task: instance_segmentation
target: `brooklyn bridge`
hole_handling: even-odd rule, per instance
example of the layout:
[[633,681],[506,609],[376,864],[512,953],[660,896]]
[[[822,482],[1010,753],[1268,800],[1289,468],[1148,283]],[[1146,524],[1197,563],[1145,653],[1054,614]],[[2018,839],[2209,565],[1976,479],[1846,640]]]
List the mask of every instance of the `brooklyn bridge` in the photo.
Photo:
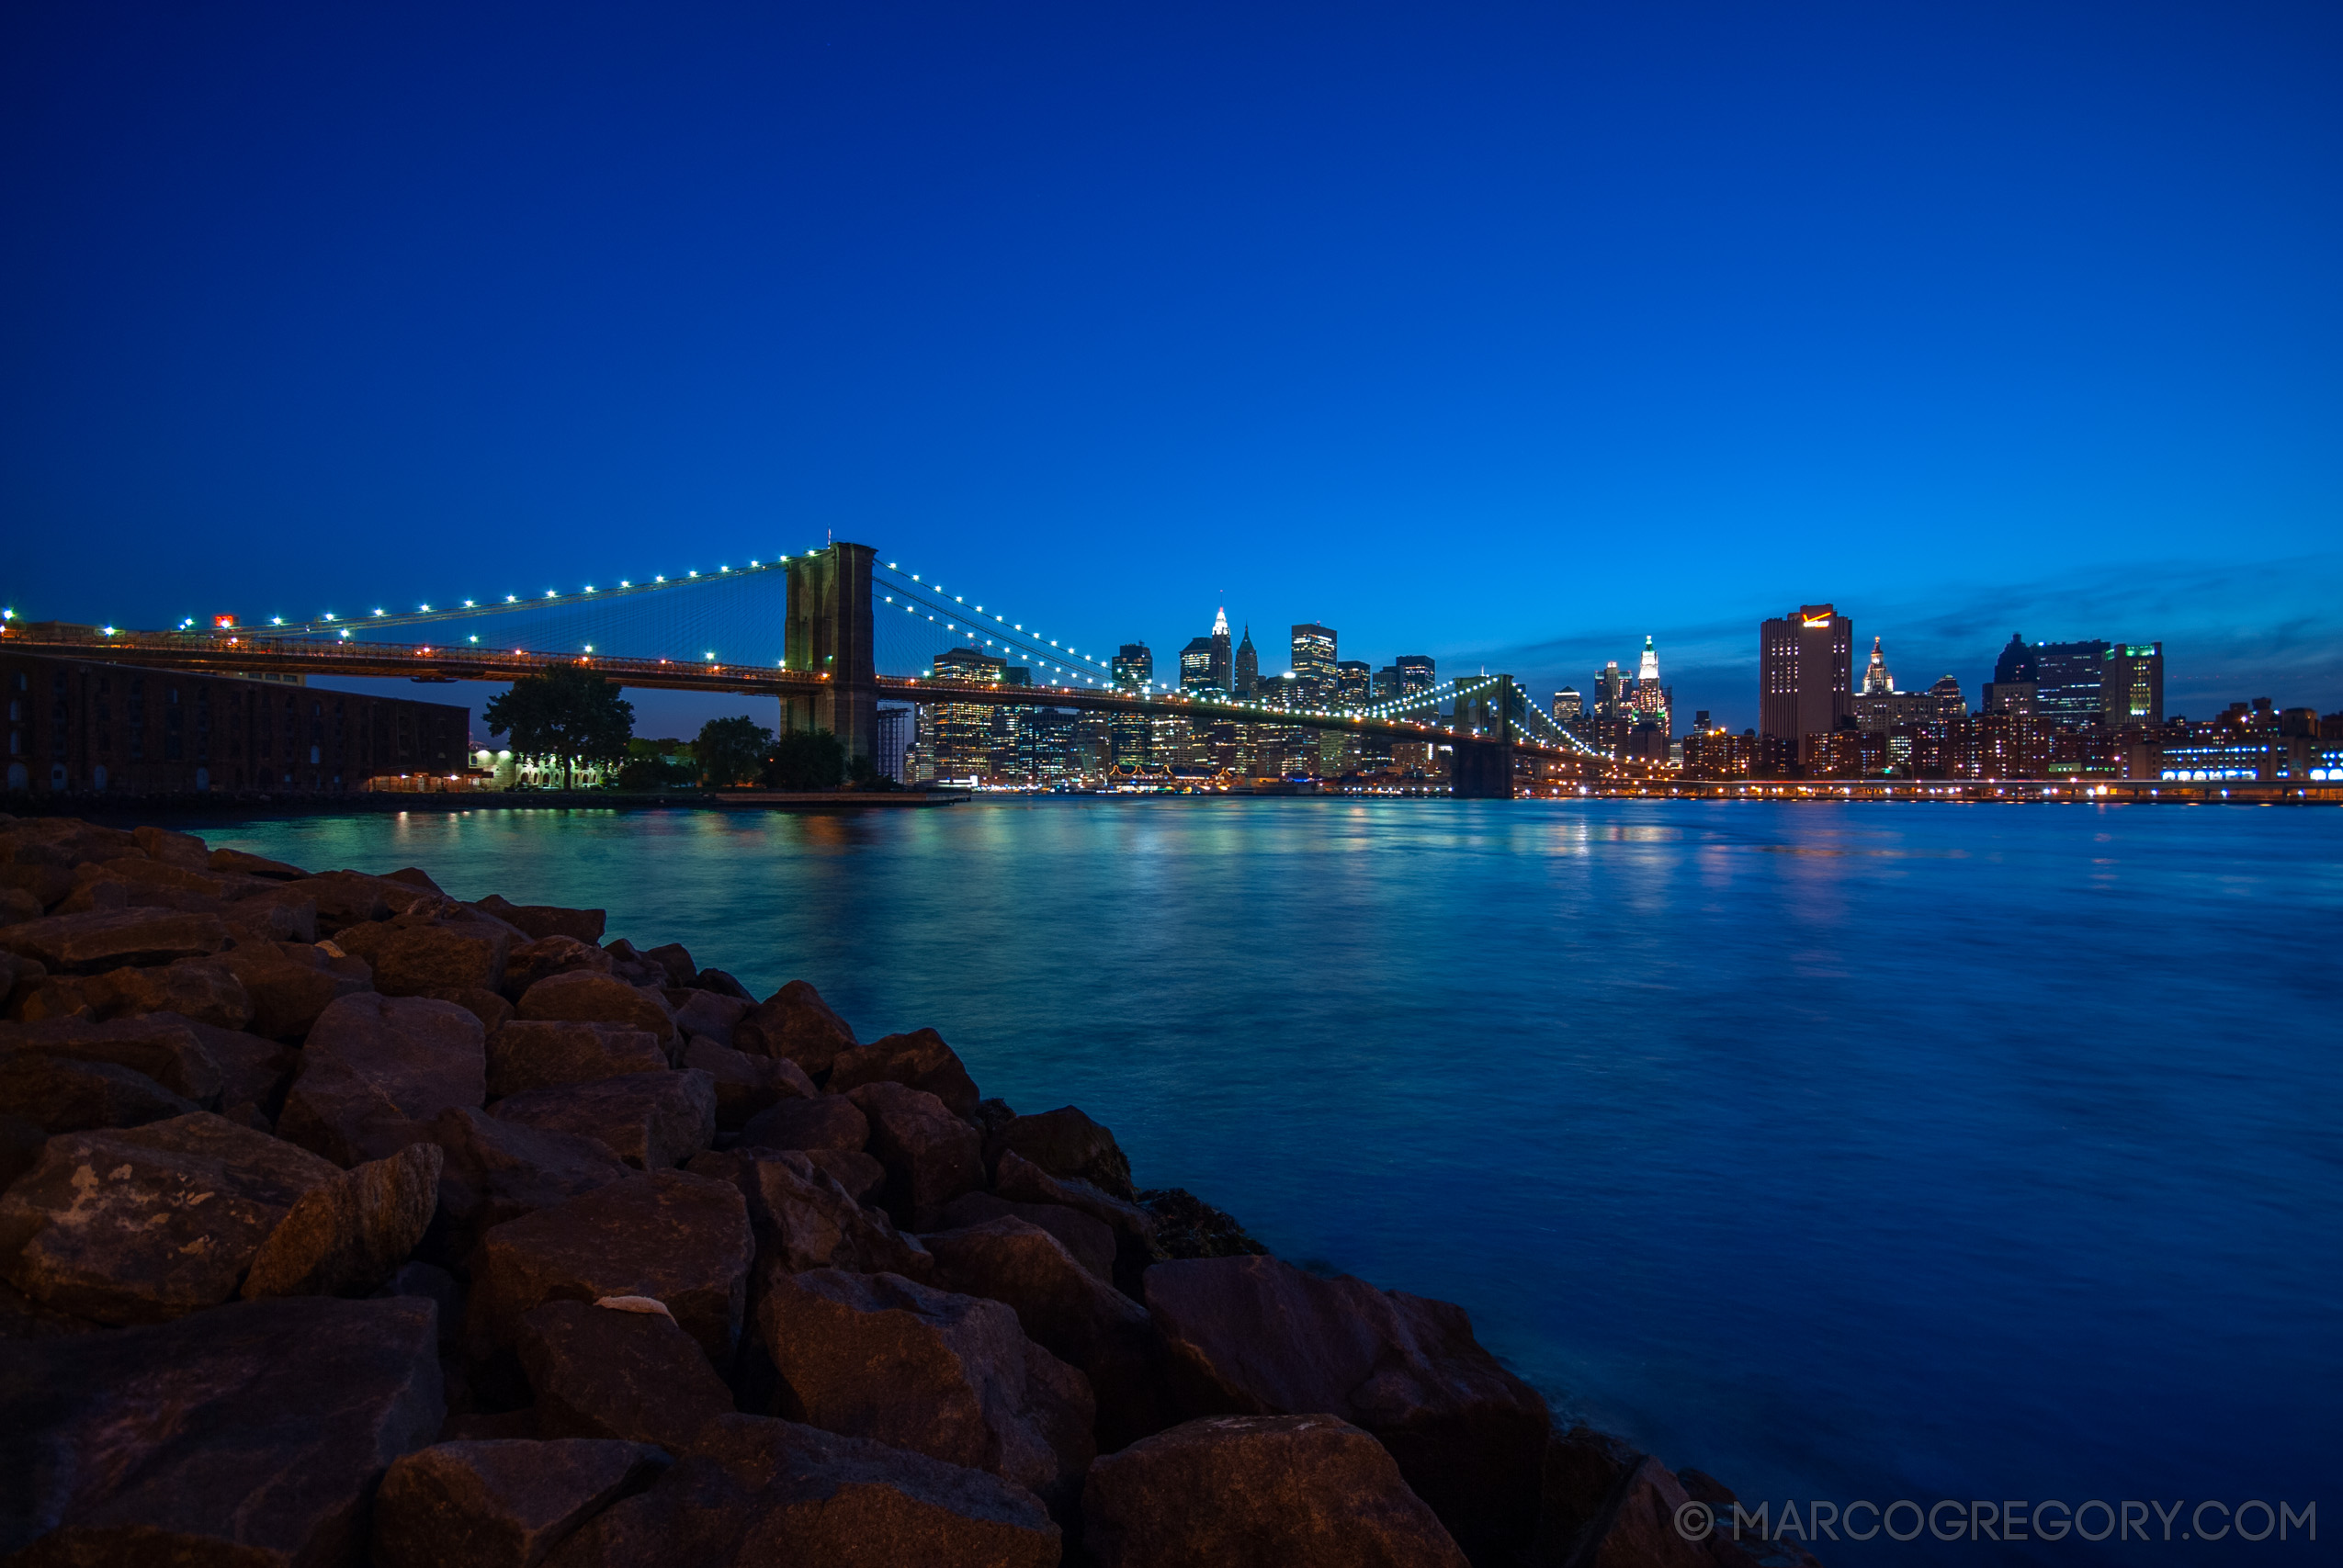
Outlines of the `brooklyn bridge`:
[[[474,596],[412,605],[364,604],[294,617],[218,614],[161,630],[16,623],[7,628],[9,647],[129,665],[206,672],[505,682],[560,665],[588,667],[621,686],[744,694],[777,700],[780,728],[831,730],[855,757],[875,756],[882,703],[1055,709],[1337,733],[1374,747],[1423,745],[1439,751],[1454,795],[1502,799],[1543,784],[1630,783],[1658,771],[1600,752],[1545,714],[1510,674],[1474,673],[1355,706],[1304,706],[1235,694],[1188,692],[1117,680],[1108,657],[1047,632],[1045,620],[989,607],[855,543],[832,542],[812,549],[669,575]],[[964,679],[943,655],[963,647],[1015,666],[1030,679]]]

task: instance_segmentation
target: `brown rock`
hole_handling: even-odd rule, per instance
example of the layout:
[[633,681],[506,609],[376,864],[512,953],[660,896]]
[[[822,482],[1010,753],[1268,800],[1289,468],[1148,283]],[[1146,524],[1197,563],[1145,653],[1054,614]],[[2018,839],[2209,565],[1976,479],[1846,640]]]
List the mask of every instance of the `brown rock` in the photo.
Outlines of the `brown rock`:
[[839,1052],[855,1048],[857,1043],[850,1027],[821,998],[809,982],[790,981],[739,1021],[732,1044],[746,1053],[791,1059],[818,1082],[830,1071]]
[[54,908],[74,892],[75,885],[72,865],[46,860],[20,860],[0,864],[0,888],[22,894],[36,906],[31,915],[22,918],[32,919],[43,909]]
[[913,1230],[933,1229],[943,1207],[962,1193],[983,1185],[979,1138],[973,1127],[950,1112],[934,1095],[890,1082],[860,1085],[846,1095],[869,1120],[871,1131],[868,1150],[888,1170],[885,1205],[899,1224]]
[[933,1029],[922,1029],[911,1032],[887,1036],[868,1045],[841,1051],[835,1058],[827,1086],[832,1093],[844,1093],[861,1085],[892,1082],[934,1094],[954,1115],[965,1118],[972,1113],[979,1098],[976,1085],[958,1058]]
[[692,983],[697,988],[741,1000],[754,1007],[756,998],[739,980],[727,972],[718,969],[709,968],[701,970]]
[[515,947],[508,955],[504,984],[510,996],[520,998],[533,984],[554,976],[581,971],[608,975],[613,965],[609,955],[594,943],[568,936],[555,935],[538,939]]
[[952,1463],[985,1470],[1026,1487],[1059,1511],[1072,1504],[1094,1450],[1092,1395],[1083,1376],[1027,1339],[1004,1303],[932,1289],[896,1275],[819,1269],[768,1278],[757,1321],[760,1339],[780,1377],[780,1415],[830,1430],[893,1444]]
[[648,1170],[669,1169],[710,1145],[714,1139],[716,1098],[713,1080],[704,1071],[673,1071],[662,1069],[523,1092],[499,1100],[491,1111],[497,1119],[598,1139],[631,1165]]
[[551,1561],[554,1568],[669,1568],[677,1563],[739,1568],[786,1562],[838,1568],[1052,1568],[1060,1562],[1060,1532],[1034,1495],[1000,1478],[883,1444],[829,1433],[798,1423],[738,1415],[718,1417],[701,1436],[694,1450],[646,1493],[616,1504],[580,1529]]
[[666,1070],[669,1063],[654,1033],[628,1025],[570,1021],[516,1020],[493,1032],[487,1041],[488,1095],[496,1099],[531,1089],[596,1081],[627,1075]]
[[283,884],[285,891],[313,900],[319,931],[331,935],[357,925],[386,919],[390,910],[381,880],[336,871]]
[[430,923],[397,931],[369,957],[376,989],[391,996],[415,996],[477,989],[493,992],[501,982],[510,944],[505,933],[487,921],[475,921],[461,925]]
[[141,1072],[174,1093],[197,1101],[217,1101],[222,1088],[221,1069],[195,1027],[183,1018],[167,1015],[93,1023],[70,1018],[27,1025],[0,1025],[0,1053],[31,1052],[90,1062],[108,1062]]
[[480,1020],[485,1032],[491,1035],[517,1016],[515,1007],[498,993],[481,987],[467,987],[425,993],[436,999],[448,1001],[465,1009]]
[[473,1289],[469,1309],[471,1344],[492,1349],[517,1342],[521,1316],[543,1302],[640,1295],[662,1301],[716,1365],[729,1367],[741,1325],[754,1243],[741,1193],[732,1183],[677,1171],[664,1170],[615,1183],[498,1226],[485,1235],[473,1266]]
[[[807,1149],[864,1149],[869,1141],[870,1122],[860,1108],[848,1100],[835,1096],[784,1098],[749,1118],[742,1127],[741,1142],[743,1145]],[[767,1058],[787,1063],[788,1058]]]
[[319,936],[315,899],[279,886],[252,894],[222,907],[220,914],[235,939],[270,942],[288,941],[307,944],[314,942]]
[[200,838],[152,826],[141,826],[131,829],[131,836],[138,848],[154,862],[201,871],[209,864],[209,848]]
[[680,1453],[709,1419],[734,1411],[733,1398],[697,1343],[663,1312],[622,1309],[562,1299],[539,1305],[523,1315],[518,1354],[535,1397],[538,1433],[545,1437],[599,1438],[652,1443]]
[[278,1134],[346,1167],[387,1155],[424,1135],[416,1125],[452,1107],[478,1107],[485,1099],[484,1035],[478,1019],[454,1004],[421,998],[392,998],[368,993],[338,998],[323,1012],[304,1044],[302,1070],[289,1093],[278,1123]]
[[1183,1568],[1205,1562],[1222,1568],[1462,1568],[1467,1560],[1432,1513],[1409,1488],[1387,1452],[1368,1434],[1329,1415],[1207,1418],[1187,1423],[1099,1460],[1091,1471],[1083,1496],[1084,1540],[1101,1568]]
[[206,859],[207,867],[213,871],[243,875],[253,875],[285,881],[304,879],[309,874],[289,863],[233,849],[221,848],[211,850]]
[[499,896],[493,895],[476,902],[474,907],[517,928],[534,941],[557,936],[569,937],[585,943],[600,943],[606,925],[606,912],[598,909],[584,910],[551,906],[515,906]]
[[611,960],[613,976],[627,983],[649,989],[662,989],[672,984],[672,976],[664,966],[636,949],[631,942],[622,938],[604,943],[604,950]]
[[673,1012],[677,1029],[682,1037],[705,1036],[719,1045],[732,1048],[736,1026],[753,1005],[739,998],[686,986],[663,989],[662,995]]
[[934,1282],[943,1289],[1000,1302],[1011,1307],[1026,1337],[1088,1376],[1096,1398],[1098,1447],[1109,1452],[1171,1425],[1169,1401],[1162,1386],[1160,1348],[1146,1312],[1110,1284],[1083,1268],[1052,1234],[1016,1217],[1002,1217],[971,1227],[935,1233],[920,1238],[935,1261]]
[[315,945],[291,942],[240,942],[217,959],[236,976],[251,1003],[254,1014],[247,1027],[255,1033],[273,1040],[294,1041],[304,1039],[324,1010],[338,998],[371,989],[371,971],[361,959],[332,957]]
[[469,1258],[482,1235],[493,1227],[628,1178],[632,1170],[600,1140],[499,1121],[474,1108],[456,1108],[443,1111],[427,1125],[427,1135],[447,1155],[439,1183],[439,1214],[435,1224],[444,1235],[435,1247],[458,1263]]
[[261,1245],[240,1292],[244,1298],[311,1294],[339,1295],[371,1292],[404,1262],[422,1239],[435,1212],[444,1152],[435,1144],[418,1142],[386,1158],[362,1164],[305,1192]]
[[1016,1218],[1046,1230],[1057,1239],[1086,1271],[1112,1285],[1116,1254],[1115,1231],[1089,1214],[1057,1204],[1021,1202],[979,1190],[962,1195],[945,1207],[938,1219],[947,1230],[974,1226],[1002,1218]]
[[666,984],[678,987],[690,987],[696,977],[697,966],[694,964],[688,952],[681,943],[670,943],[649,950],[642,954],[644,959],[660,966],[667,976]]
[[126,908],[52,917],[0,929],[0,948],[37,960],[52,975],[95,973],[129,964],[164,964],[183,957],[208,956],[227,945],[227,929],[216,915],[164,912],[145,908]]
[[1330,1413],[1366,1429],[1389,1450],[1410,1484],[1477,1562],[1498,1562],[1527,1547],[1534,1529],[1549,1418],[1544,1401],[1477,1344],[1462,1307],[1399,1292],[1379,1291],[1353,1278],[1319,1279],[1268,1256],[1161,1262],[1145,1271],[1144,1301],[1168,1347],[1173,1393],[1183,1415]]
[[52,1309],[106,1324],[157,1323],[233,1298],[259,1247],[303,1195],[334,1179],[334,1168],[312,1155],[209,1113],[198,1112],[138,1128],[58,1135],[47,1140],[40,1163],[0,1196],[0,1255],[16,1252],[9,1280],[28,1296]]
[[1154,1222],[1152,1240],[1158,1258],[1176,1259],[1268,1254],[1269,1248],[1251,1236],[1231,1214],[1202,1201],[1183,1188],[1143,1190],[1137,1194],[1138,1202]]
[[272,1123],[300,1063],[299,1052],[251,1033],[192,1022],[188,1025],[220,1069],[221,1084],[217,1099],[222,1114],[233,1117],[240,1108],[250,1106]]
[[122,880],[133,888],[132,903],[138,902],[137,891],[198,894],[209,898],[223,900],[241,890],[235,879],[210,874],[202,869],[166,863],[139,855],[113,859],[97,868],[83,868],[77,878],[93,874]]
[[675,1040],[674,1023],[661,996],[612,976],[585,971],[572,971],[537,981],[520,999],[518,1012],[520,1019],[608,1022],[646,1029],[656,1034],[664,1049]]
[[167,1012],[222,1028],[240,1030],[252,1021],[254,1006],[232,971],[218,958],[185,959],[161,967],[120,967],[82,982],[100,1020]]
[[28,1568],[108,1563],[233,1563],[256,1568],[356,1562],[363,1550],[368,1506],[387,1466],[430,1438],[445,1416],[430,1303],[411,1299],[370,1301],[304,1298],[231,1304],[164,1325],[12,1345],[0,1364],[0,1399],[11,1415],[0,1427],[0,1472],[12,1479],[0,1516],[0,1553]]
[[0,1111],[30,1122],[52,1135],[104,1128],[130,1128],[194,1112],[199,1109],[194,1102],[167,1090],[144,1074],[109,1063],[86,1062],[28,1050],[0,1054]]
[[1072,1105],[1047,1112],[1012,1118],[994,1137],[987,1139],[986,1155],[989,1168],[996,1165],[1001,1151],[1013,1151],[1055,1178],[1086,1180],[1112,1197],[1126,1201],[1135,1201],[1129,1163],[1109,1130]]
[[859,1204],[867,1207],[876,1203],[883,1191],[886,1179],[885,1169],[875,1157],[859,1150],[830,1149],[800,1150],[813,1165],[829,1175]]
[[1084,1179],[1054,1178],[1013,1151],[1002,1151],[995,1168],[993,1189],[999,1196],[1012,1201],[1071,1208],[1110,1226],[1116,1239],[1115,1283],[1126,1292],[1138,1296],[1139,1277],[1159,1254],[1154,1240],[1155,1224],[1151,1215],[1140,1206],[1115,1199]]
[[18,1114],[0,1112],[0,1191],[38,1163],[49,1134],[40,1124]]
[[631,1442],[582,1438],[447,1442],[403,1456],[390,1465],[374,1504],[372,1562],[379,1568],[536,1568],[582,1525],[611,1504],[649,1485],[666,1467],[663,1460]]
[[448,897],[426,872],[418,867],[408,867],[384,874],[384,880],[401,883],[444,897]]
[[810,1101],[820,1094],[801,1070],[785,1059],[749,1055],[720,1044],[705,1036],[691,1037],[679,1060],[682,1066],[708,1073],[716,1089],[718,1127],[727,1130],[740,1130],[756,1113],[786,1098]]
[[23,888],[0,885],[0,926],[11,925],[40,918],[45,907],[37,897]]
[[934,1266],[919,1240],[900,1235],[880,1211],[863,1208],[842,1186],[802,1154],[792,1151],[738,1149],[700,1154],[688,1166],[691,1172],[730,1181],[741,1190],[757,1240],[760,1274],[775,1267],[788,1274],[830,1266],[856,1272],[891,1272],[926,1280]]

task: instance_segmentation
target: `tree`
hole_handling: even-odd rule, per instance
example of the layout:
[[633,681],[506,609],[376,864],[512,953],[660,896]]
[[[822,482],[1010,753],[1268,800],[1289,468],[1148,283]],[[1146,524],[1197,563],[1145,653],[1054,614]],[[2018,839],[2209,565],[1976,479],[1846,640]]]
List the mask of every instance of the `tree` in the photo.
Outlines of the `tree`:
[[628,742],[628,759],[617,773],[617,786],[624,791],[651,791],[694,787],[699,776],[691,744],[676,738],[651,739],[638,738]]
[[845,777],[846,762],[843,746],[837,737],[828,730],[792,731],[780,736],[764,761],[764,781],[767,787],[789,791],[832,789]]
[[611,764],[626,757],[633,723],[633,706],[620,696],[620,688],[582,665],[560,665],[544,675],[522,677],[487,705],[483,716],[491,731],[504,733],[515,754],[554,757],[561,762],[564,789],[569,787],[577,762]]
[[709,720],[701,729],[693,748],[705,783],[710,788],[729,787],[758,777],[764,759],[775,744],[774,732],[756,725],[747,716]]

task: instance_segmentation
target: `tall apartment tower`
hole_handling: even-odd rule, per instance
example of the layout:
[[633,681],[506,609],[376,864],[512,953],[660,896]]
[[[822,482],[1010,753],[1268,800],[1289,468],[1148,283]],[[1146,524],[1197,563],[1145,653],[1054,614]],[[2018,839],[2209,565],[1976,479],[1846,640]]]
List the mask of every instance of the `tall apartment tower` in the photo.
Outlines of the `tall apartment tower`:
[[1332,706],[1339,682],[1336,631],[1313,622],[1292,626],[1291,634],[1292,671],[1300,684],[1302,699],[1307,706]]
[[1780,739],[1794,751],[1801,748],[1805,736],[1831,733],[1850,712],[1852,691],[1852,636],[1851,620],[1828,604],[1802,606],[1790,615],[1760,623],[1760,735]]
[[2163,656],[2160,641],[2150,645],[2111,644],[2105,657],[2101,692],[2101,722],[2113,728],[2132,724],[2160,725],[2163,721]]

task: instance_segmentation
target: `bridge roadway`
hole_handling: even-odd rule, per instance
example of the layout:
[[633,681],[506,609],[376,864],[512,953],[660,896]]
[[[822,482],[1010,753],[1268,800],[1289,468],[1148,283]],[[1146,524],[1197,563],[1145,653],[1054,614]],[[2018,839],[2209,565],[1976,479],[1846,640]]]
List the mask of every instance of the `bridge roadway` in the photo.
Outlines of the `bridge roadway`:
[[[221,673],[281,674],[419,681],[504,682],[566,665],[587,667],[625,687],[748,694],[787,700],[827,693],[830,678],[814,672],[715,662],[540,653],[514,649],[255,637],[245,633],[110,630],[84,638],[36,638],[10,626],[6,646],[21,651],[146,667]],[[1399,743],[1432,741],[1470,748],[1509,747],[1513,753],[1540,761],[1545,777],[1613,783],[1666,777],[1648,765],[1594,758],[1515,733],[1504,738],[1463,734],[1451,728],[1402,718],[1278,708],[1065,686],[998,684],[880,675],[874,678],[879,698],[903,703],[1057,708],[1330,730]]]

